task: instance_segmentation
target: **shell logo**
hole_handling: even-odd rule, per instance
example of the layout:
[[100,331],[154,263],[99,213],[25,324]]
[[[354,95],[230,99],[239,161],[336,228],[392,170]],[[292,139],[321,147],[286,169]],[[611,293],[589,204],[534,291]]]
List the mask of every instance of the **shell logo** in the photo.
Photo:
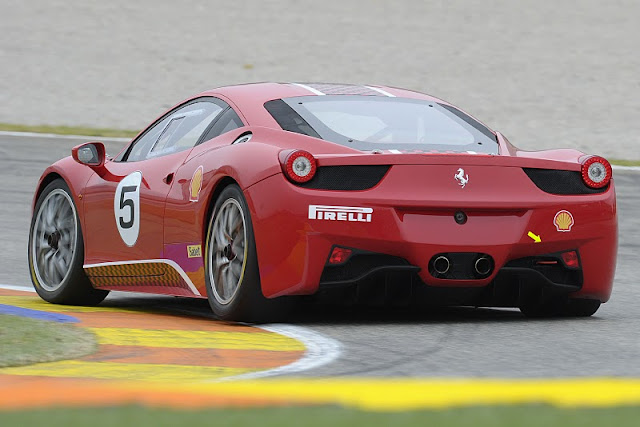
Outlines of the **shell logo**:
[[575,223],[573,215],[567,210],[561,210],[555,215],[554,220],[554,224],[559,232],[569,232]]
[[202,186],[203,174],[203,166],[201,165],[195,171],[191,180],[190,187],[190,202],[197,202],[199,198],[199,194],[201,190]]

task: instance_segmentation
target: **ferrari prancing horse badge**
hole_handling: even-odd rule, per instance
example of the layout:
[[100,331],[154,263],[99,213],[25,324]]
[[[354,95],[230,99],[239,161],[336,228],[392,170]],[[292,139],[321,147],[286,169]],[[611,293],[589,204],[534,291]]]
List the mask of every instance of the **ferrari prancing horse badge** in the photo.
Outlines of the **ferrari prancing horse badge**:
[[459,168],[457,172],[454,176],[455,179],[463,189],[469,181],[469,176],[467,173],[465,177],[465,173],[464,169],[460,168]]

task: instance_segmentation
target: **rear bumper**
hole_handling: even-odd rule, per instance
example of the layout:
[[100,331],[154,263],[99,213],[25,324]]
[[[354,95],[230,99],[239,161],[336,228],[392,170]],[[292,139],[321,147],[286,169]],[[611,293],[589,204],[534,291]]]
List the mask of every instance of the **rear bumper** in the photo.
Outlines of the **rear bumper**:
[[[511,261],[528,257],[577,249],[581,259],[583,280],[579,289],[571,289],[572,296],[597,299],[604,302],[609,299],[615,270],[617,249],[617,217],[614,185],[602,194],[574,196],[559,196],[547,194],[535,187],[520,168],[503,168],[506,190],[493,194],[477,190],[461,191],[454,185],[456,193],[440,188],[424,188],[409,192],[415,185],[398,186],[398,182],[413,182],[412,172],[407,165],[400,173],[386,177],[377,187],[363,191],[329,191],[305,189],[291,184],[280,174],[272,176],[246,189],[245,194],[252,212],[263,293],[266,297],[312,294],[318,291],[331,248],[335,245],[389,255],[405,260],[424,285],[433,288],[486,288],[515,275],[507,266]],[[435,255],[443,252],[480,253],[491,255],[495,267],[486,278],[469,280],[449,280],[436,277],[429,272],[429,263]],[[366,213],[343,214],[340,219],[310,218],[310,206],[334,206],[361,207],[373,211],[369,219]],[[570,211],[575,221],[570,231],[560,232],[554,224],[554,218],[560,210]],[[468,220],[460,226],[454,219],[454,213],[460,210],[466,213]],[[529,236],[529,231],[542,239],[538,244]]]
[[498,273],[495,279],[485,286],[479,287],[453,287],[431,286],[424,283],[416,273],[412,273],[408,268],[388,268],[375,270],[353,282],[339,282],[321,283],[317,295],[325,301],[395,306],[407,306],[411,305],[426,306],[463,306],[518,307],[531,302],[574,296],[580,289],[580,285],[571,285],[553,282],[548,277],[533,269],[504,267]]

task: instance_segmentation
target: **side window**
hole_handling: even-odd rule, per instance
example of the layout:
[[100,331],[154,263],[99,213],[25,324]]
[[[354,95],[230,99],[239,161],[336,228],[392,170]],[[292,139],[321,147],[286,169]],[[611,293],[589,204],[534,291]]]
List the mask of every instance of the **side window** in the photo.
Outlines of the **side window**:
[[124,161],[138,161],[158,157],[192,148],[197,142],[205,130],[224,109],[219,103],[204,101],[198,101],[177,109],[148,130],[141,138],[136,141]]
[[207,141],[232,130],[238,128],[245,126],[242,121],[232,108],[228,107],[225,111],[201,139],[201,142]]
[[167,117],[148,130],[144,135],[135,142],[127,156],[125,153],[124,161],[137,161],[145,159],[147,154],[166,126],[170,120],[170,117]]

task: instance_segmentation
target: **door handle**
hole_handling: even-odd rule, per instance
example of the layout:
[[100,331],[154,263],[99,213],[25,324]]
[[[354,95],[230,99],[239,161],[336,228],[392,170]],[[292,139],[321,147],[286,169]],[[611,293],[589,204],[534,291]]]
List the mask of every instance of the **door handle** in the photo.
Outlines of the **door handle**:
[[174,173],[171,173],[167,175],[163,180],[166,184],[171,184],[171,181],[172,183],[174,177]]

